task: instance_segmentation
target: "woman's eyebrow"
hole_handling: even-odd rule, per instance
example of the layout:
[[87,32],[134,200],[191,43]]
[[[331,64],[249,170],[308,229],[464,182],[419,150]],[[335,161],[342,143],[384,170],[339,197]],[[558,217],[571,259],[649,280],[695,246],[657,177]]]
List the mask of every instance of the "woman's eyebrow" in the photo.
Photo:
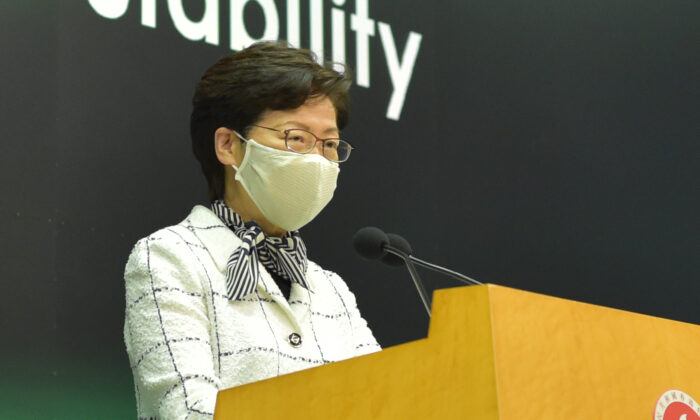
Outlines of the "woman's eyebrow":
[[289,126],[293,126],[296,128],[300,128],[305,130],[309,130],[309,126],[301,122],[293,120],[291,120],[280,124],[275,127]]
[[[296,128],[300,128],[309,131],[311,131],[309,126],[305,123],[293,120],[290,120],[276,126],[274,127],[277,128],[284,126],[293,126]],[[320,134],[326,135],[325,134],[331,133],[340,135],[340,130],[336,127],[329,127]]]

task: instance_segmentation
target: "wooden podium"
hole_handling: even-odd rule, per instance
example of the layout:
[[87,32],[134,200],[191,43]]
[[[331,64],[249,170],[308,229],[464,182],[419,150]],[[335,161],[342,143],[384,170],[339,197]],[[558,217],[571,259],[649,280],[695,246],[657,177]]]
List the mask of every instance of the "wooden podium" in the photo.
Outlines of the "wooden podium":
[[[491,285],[440,290],[435,292],[428,338],[385,349],[380,352],[222,391],[218,395],[215,419],[277,419],[290,418],[313,419],[563,419],[668,420],[654,410],[660,396],[669,390],[679,390],[700,401],[700,326],[658,318]],[[694,401],[688,400],[693,413],[673,419],[695,419],[700,409]]]

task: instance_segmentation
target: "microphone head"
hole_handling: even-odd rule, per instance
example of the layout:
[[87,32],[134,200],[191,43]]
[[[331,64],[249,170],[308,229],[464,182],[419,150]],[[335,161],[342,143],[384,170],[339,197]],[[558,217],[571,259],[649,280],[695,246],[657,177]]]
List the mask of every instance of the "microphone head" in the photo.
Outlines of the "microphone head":
[[[401,236],[397,234],[391,233],[387,233],[388,241],[390,246],[399,250],[403,252],[408,255],[412,255],[412,249],[410,245],[406,239]],[[401,266],[405,264],[404,260],[398,256],[387,252],[381,260],[385,264],[393,266]]]
[[378,259],[383,257],[386,253],[383,247],[389,243],[389,239],[384,231],[376,227],[368,226],[369,227],[364,227],[357,231],[353,237],[353,244],[356,251],[365,259]]

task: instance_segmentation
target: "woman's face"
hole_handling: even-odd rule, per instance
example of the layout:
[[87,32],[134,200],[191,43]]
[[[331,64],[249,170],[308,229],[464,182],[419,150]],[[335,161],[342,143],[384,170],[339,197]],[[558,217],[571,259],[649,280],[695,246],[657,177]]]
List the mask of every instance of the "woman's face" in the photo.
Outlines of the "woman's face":
[[[240,166],[246,151],[245,143],[239,140],[233,131],[222,126],[215,132],[216,150],[219,161],[225,166],[226,188],[224,199],[227,205],[233,209],[242,217],[244,221],[255,220],[268,235],[281,236],[286,232],[267,220],[250,198],[247,192],[235,178],[235,171],[231,165]],[[334,106],[328,97],[323,96],[307,100],[304,104],[293,110],[272,110],[264,112],[255,124],[277,130],[295,129],[302,129],[312,133],[321,139],[339,137],[339,132],[336,121],[336,114]],[[285,133],[258,127],[252,126],[246,137],[260,144],[286,151]],[[321,154],[323,146],[319,140],[311,153]]]

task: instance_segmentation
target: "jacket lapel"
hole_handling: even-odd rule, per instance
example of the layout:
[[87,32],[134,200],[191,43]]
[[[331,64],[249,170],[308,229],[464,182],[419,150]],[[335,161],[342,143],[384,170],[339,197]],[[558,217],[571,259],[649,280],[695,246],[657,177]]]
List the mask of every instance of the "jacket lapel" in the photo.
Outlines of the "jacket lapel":
[[226,273],[227,265],[229,259],[234,250],[240,246],[241,240],[209,209],[200,205],[196,205],[193,209],[189,216],[181,224],[192,231],[199,239],[211,256],[215,264],[220,272]]

